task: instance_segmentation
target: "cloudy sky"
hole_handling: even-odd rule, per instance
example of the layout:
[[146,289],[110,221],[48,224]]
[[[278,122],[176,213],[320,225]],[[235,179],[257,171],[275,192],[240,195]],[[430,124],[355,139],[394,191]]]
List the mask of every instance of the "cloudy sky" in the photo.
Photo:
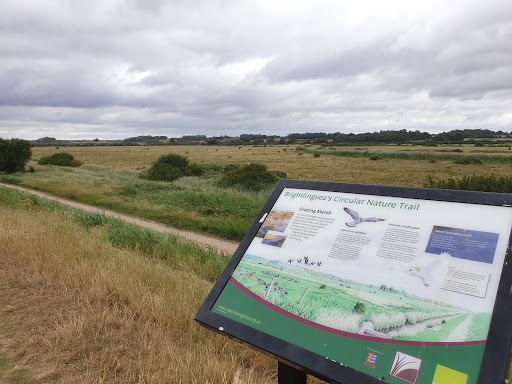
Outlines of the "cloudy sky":
[[2,0],[0,7],[0,137],[34,139],[47,136],[63,139],[113,139],[139,135],[163,135],[174,137],[185,134],[228,135],[255,133],[284,135],[295,132],[367,132],[402,129],[438,132],[454,129],[475,128],[512,131],[512,0],[391,1],[292,0],[288,1],[207,0],[175,1],[145,0],[54,1]]

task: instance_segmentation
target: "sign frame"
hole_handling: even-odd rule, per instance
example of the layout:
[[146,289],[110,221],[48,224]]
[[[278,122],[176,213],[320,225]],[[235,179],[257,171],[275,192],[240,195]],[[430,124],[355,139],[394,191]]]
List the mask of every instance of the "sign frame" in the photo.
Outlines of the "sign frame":
[[[512,194],[463,191],[372,185],[310,181],[281,179],[274,189],[236,251],[195,316],[195,320],[201,325],[256,349],[275,358],[279,361],[331,383],[354,384],[377,384],[383,381],[346,365],[333,361],[311,351],[215,313],[211,310],[257,233],[265,217],[270,211],[285,188],[303,189],[308,191],[327,192],[338,192],[404,198],[506,207],[512,207]],[[488,335],[477,384],[494,384],[503,382],[505,376],[512,343],[512,327],[510,326],[512,317],[512,252],[510,252],[512,236],[512,230],[509,235],[504,263],[499,283]]]

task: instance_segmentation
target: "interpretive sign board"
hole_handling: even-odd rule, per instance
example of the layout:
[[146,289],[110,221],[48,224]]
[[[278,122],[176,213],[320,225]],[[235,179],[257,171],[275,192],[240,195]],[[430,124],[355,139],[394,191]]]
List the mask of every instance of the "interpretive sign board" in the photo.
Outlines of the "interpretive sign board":
[[196,316],[203,325],[254,346],[288,363],[325,380],[344,384],[377,383],[444,384],[503,383],[512,337],[511,271],[508,253],[512,227],[512,195],[505,194],[281,180]]

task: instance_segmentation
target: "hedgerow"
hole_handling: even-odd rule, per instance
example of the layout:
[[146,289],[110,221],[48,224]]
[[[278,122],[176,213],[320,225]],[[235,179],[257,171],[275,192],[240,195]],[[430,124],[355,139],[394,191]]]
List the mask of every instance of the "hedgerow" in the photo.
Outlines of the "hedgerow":
[[505,177],[492,174],[490,175],[473,175],[471,176],[465,175],[460,178],[451,178],[444,180],[435,179],[433,175],[429,175],[423,186],[427,188],[476,191],[506,193],[512,193],[512,176]]

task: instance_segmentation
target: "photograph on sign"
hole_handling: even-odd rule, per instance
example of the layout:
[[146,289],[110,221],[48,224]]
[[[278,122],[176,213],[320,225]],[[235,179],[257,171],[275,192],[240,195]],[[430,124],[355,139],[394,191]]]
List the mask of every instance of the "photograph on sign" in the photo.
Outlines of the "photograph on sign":
[[476,383],[481,363],[512,225],[511,209],[506,207],[337,192],[284,188],[211,309],[215,313],[233,320],[375,377],[386,377],[390,383],[433,383],[435,377],[456,377],[456,383]]

